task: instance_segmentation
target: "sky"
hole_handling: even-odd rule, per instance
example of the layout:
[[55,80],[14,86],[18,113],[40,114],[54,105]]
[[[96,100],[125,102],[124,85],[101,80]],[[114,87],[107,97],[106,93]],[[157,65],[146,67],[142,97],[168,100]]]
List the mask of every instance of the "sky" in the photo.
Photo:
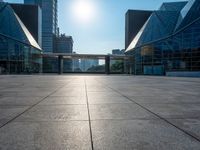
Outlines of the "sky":
[[[104,54],[111,53],[112,49],[124,49],[125,45],[125,14],[128,9],[156,10],[160,7],[163,2],[182,1],[180,0],[58,0],[58,24],[60,29],[60,33],[64,33],[67,35],[73,36],[74,44],[74,51],[81,54]],[[23,3],[23,0],[3,0],[6,2],[19,3]]]

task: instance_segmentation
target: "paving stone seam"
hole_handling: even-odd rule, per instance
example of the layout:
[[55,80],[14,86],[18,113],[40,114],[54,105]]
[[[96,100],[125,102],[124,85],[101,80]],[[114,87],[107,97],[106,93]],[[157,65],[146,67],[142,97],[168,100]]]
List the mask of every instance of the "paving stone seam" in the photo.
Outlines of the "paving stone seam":
[[[166,77],[160,77],[158,78],[162,79],[170,81],[174,81],[179,82],[179,81],[187,83],[190,82],[197,83],[197,81],[193,80],[187,81],[180,78],[182,77],[178,77],[178,81],[177,78],[171,77],[172,78]],[[144,76],[148,79],[149,78],[150,79],[154,79],[159,77],[157,75],[156,77],[154,76],[155,77],[150,76],[152,77],[148,76]],[[197,80],[198,79],[200,78],[193,78]],[[197,86],[199,86],[198,84]],[[192,78],[191,77],[191,79],[192,79]]]
[[73,122],[88,122],[88,120],[72,120],[58,121],[54,121],[50,120],[52,121],[46,120],[47,121],[43,120],[40,121],[36,120],[32,120],[34,121],[28,120],[24,120],[26,121],[13,121],[13,123],[20,123],[24,122],[25,124],[25,122],[30,123],[41,123],[39,122],[43,123],[41,122],[55,123],[60,123]]
[[105,84],[102,84],[100,81],[99,83],[101,84],[109,88],[118,93],[130,101],[142,108],[150,113],[164,121],[170,125],[174,127],[188,136],[194,139],[199,142],[200,142],[200,139],[192,134],[188,132],[176,125],[171,122],[165,118],[164,118],[158,114],[155,113],[144,106],[138,103],[131,98],[130,98],[119,91],[111,87],[104,83]]
[[0,126],[0,130],[1,129],[8,124],[12,122],[19,117],[25,113],[39,104],[45,100],[47,99],[45,98],[47,98],[55,93],[59,90],[63,88],[69,84],[69,83],[73,81],[75,79],[70,80],[72,81],[68,81],[68,84],[62,85],[63,86],[59,87],[48,95],[44,97],[39,101],[33,105],[32,105],[26,109],[22,112],[17,115],[11,119],[7,121],[7,122]]
[[73,105],[77,106],[76,105],[84,106],[88,104],[41,104],[37,106],[75,106]]
[[90,107],[88,98],[88,94],[87,91],[88,93],[87,89],[87,85],[85,77],[84,79],[85,86],[86,98],[87,108],[88,114],[89,126],[90,134],[91,146],[92,150],[94,150],[93,137],[91,123],[90,109],[89,107]]

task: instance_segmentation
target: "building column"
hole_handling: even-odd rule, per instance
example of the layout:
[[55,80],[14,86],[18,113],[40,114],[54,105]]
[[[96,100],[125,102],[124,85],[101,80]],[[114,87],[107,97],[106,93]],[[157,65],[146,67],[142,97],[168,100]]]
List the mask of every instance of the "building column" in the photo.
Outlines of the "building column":
[[58,74],[62,74],[63,72],[63,57],[64,56],[60,55],[58,57]]
[[106,56],[105,59],[105,74],[109,75],[110,73],[110,56]]

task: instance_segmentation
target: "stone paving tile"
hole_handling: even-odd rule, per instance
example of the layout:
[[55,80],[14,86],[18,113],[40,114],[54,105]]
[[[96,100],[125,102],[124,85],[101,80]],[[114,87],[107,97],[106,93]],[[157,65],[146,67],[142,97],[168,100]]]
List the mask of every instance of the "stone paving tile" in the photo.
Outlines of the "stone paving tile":
[[88,99],[96,99],[94,98],[105,99],[111,97],[121,97],[121,95],[119,93],[115,92],[111,91],[113,92],[89,92],[87,93]]
[[113,90],[109,88],[98,86],[99,87],[95,86],[90,86],[88,87],[87,85],[87,91],[90,92],[112,92]]
[[89,106],[90,110],[91,118],[92,120],[105,119],[124,119],[128,120],[137,119],[157,119],[157,117],[156,117],[150,113],[145,110],[134,104],[102,104],[98,105],[91,105]]
[[114,91],[106,91],[108,92],[105,91],[103,92],[88,92],[88,97],[95,97],[95,95],[98,99],[98,96],[108,96],[106,97],[110,96],[108,97],[117,96],[122,96],[120,94]]
[[0,131],[0,149],[3,150],[68,150],[72,150],[70,149],[77,150],[91,150],[91,144],[90,139],[89,126],[88,121],[68,121],[66,122],[15,122],[10,124],[6,126],[2,129]]
[[161,91],[152,91],[151,88],[144,89],[146,88],[142,87],[141,87],[139,91],[135,91],[135,89],[134,88],[130,88],[133,90],[131,93],[130,89],[123,92],[123,91],[120,93],[129,97],[135,97],[133,96],[137,97],[141,97],[139,96],[146,97],[153,97],[158,96],[162,98],[163,97],[173,96],[174,97],[182,96],[182,94],[177,92],[171,91],[165,92],[164,94],[164,91],[160,92]]
[[116,97],[112,97],[98,98],[100,97],[92,98],[88,97],[90,98],[88,98],[89,104],[106,104],[119,103],[123,103],[121,104],[126,103],[133,103],[126,98],[121,96],[114,96]]
[[[94,140],[94,150],[98,149],[113,150],[131,150],[135,149],[142,150],[144,149],[161,150],[199,150],[200,142],[185,132],[187,132],[198,138],[200,137],[200,125],[199,121],[200,117],[200,80],[195,78],[184,78],[137,76],[115,76],[92,75],[88,76],[76,75],[52,75],[14,76],[0,76],[0,126],[12,119],[20,113],[24,112],[21,116],[10,122],[0,129],[0,150],[24,150],[28,149],[41,150],[45,149],[60,150],[64,149],[75,150],[79,149],[87,150],[91,150],[91,140]],[[172,126],[167,122],[156,117],[153,113],[159,115],[178,127]],[[143,108],[136,104],[124,97],[128,97],[143,106]],[[88,102],[91,121],[88,117]],[[23,111],[32,106],[34,106],[26,112]],[[154,113],[146,111],[145,107]],[[90,130],[90,122],[92,127]],[[36,103],[42,100],[39,104]],[[92,139],[89,135],[92,134]]]
[[10,91],[3,91],[5,92],[0,91],[0,95],[4,96],[5,97],[13,96],[14,97],[28,97],[33,96],[34,98],[34,96],[38,97],[42,97],[43,95],[43,97],[48,95],[52,92],[39,91],[35,92],[33,91],[29,92],[23,91],[24,92]]
[[191,103],[200,103],[200,99],[195,96],[188,95],[176,96],[174,96],[170,95],[166,96],[161,95],[157,97],[155,96],[136,96],[128,97],[131,99],[135,101],[136,102],[141,104],[142,103],[160,104],[171,103],[188,103],[186,104]]
[[13,106],[18,105],[26,105],[28,106],[33,105],[38,102],[42,99],[44,98],[42,97],[35,97],[37,96],[33,97],[13,97],[9,96],[11,97],[0,97],[0,106],[3,105],[9,105]]
[[178,130],[166,123],[162,121],[156,120],[129,120],[117,121],[105,120],[103,121],[92,121],[93,140],[94,144],[95,150],[148,150],[199,150],[200,142],[197,141],[186,135],[182,132]]
[[176,119],[184,118],[186,119],[191,118],[200,118],[200,104],[141,104],[153,112],[165,118],[178,118]]
[[85,97],[86,95],[86,93],[81,91],[82,92],[78,91],[70,92],[63,91],[60,91],[56,92],[50,96],[67,96],[71,97],[76,96]]
[[77,92],[75,93],[79,92],[84,93],[85,92],[85,88],[71,88],[67,87],[69,88],[62,88],[57,92],[61,92],[61,93],[63,92],[70,93],[70,92],[73,93]]
[[60,121],[77,120],[88,120],[88,114],[86,105],[66,105],[44,106],[40,105],[33,108],[18,118],[17,121]]
[[81,105],[79,104],[86,104],[86,97],[72,97],[56,96],[52,96],[48,97],[38,105],[65,105],[70,104],[70,105],[72,104],[76,105],[75,104],[79,105],[77,104]]
[[15,117],[19,114],[26,110],[28,107],[22,106],[0,106],[0,126],[4,124]]
[[200,140],[200,118],[196,119],[168,119],[170,122],[182,129],[188,132]]

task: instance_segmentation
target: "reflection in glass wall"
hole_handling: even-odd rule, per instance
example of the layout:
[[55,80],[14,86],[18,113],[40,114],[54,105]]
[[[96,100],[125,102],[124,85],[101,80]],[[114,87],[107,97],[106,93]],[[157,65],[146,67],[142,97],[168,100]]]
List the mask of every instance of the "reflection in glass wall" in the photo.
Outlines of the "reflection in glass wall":
[[136,74],[157,75],[163,75],[167,72],[178,71],[200,71],[200,20],[198,21],[182,31],[168,38],[139,47],[134,50],[135,64],[135,70]]
[[[105,61],[104,59],[100,59],[94,58],[95,59],[84,58],[72,57],[74,58],[68,57],[63,57],[63,73],[105,73]],[[43,72],[46,73],[58,73],[59,68],[58,57],[48,57],[48,56],[43,58]]]
[[2,35],[0,35],[0,74],[11,74],[30,73],[40,73],[42,70],[41,65],[42,67],[42,61],[41,50],[38,49],[30,46],[30,45],[22,43]]
[[58,58],[56,57],[43,57],[43,73],[58,73]]
[[[157,75],[174,74],[174,75],[184,73],[193,75],[196,74],[200,75],[200,10],[199,12],[200,4],[200,0],[190,0],[187,2],[169,2],[163,3],[158,11],[154,11],[145,24],[138,34],[139,38],[136,36],[126,51],[126,54],[132,55],[134,59],[134,74]],[[132,45],[135,41],[137,42]]]
[[124,73],[124,69],[125,65],[124,67],[125,63],[124,65],[124,60],[116,59],[111,59],[110,64],[110,73]]

